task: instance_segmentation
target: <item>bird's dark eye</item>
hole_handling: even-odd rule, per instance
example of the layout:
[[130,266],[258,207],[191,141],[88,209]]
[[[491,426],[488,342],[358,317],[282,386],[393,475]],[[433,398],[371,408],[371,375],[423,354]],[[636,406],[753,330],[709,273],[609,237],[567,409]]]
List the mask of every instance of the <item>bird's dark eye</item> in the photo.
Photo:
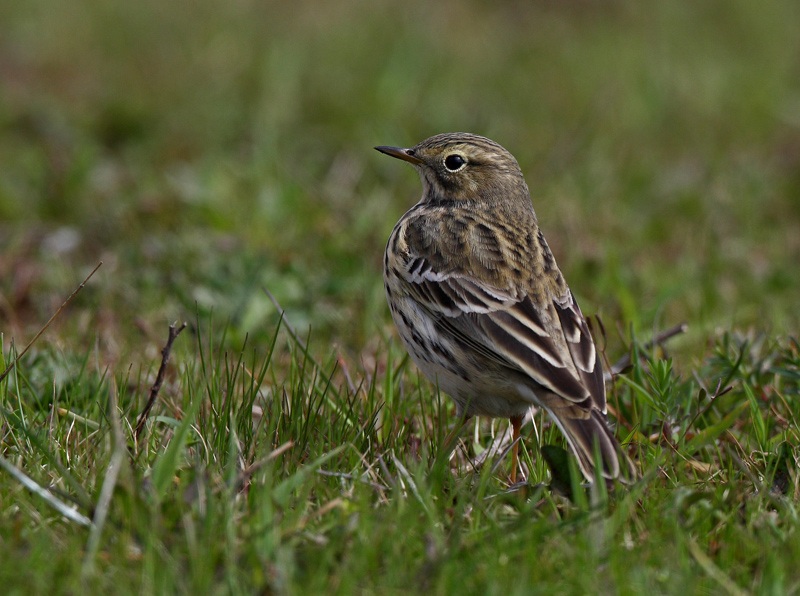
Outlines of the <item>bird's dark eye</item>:
[[460,169],[467,163],[465,158],[458,154],[449,154],[444,160],[444,164],[447,169],[452,172],[458,171]]

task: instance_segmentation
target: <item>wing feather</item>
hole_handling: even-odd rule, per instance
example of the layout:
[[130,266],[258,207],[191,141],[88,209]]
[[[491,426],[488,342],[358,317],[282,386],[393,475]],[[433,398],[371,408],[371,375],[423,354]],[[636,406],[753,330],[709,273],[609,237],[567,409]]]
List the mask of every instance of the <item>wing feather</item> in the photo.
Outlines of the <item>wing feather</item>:
[[431,245],[412,247],[406,243],[417,235],[404,234],[402,257],[392,263],[392,271],[407,282],[406,290],[412,298],[429,312],[436,325],[491,361],[524,374],[535,384],[588,411],[593,407],[605,412],[605,394],[600,361],[584,318],[570,291],[542,303],[514,288],[497,287],[460,271],[444,269],[440,259],[426,257],[427,253],[438,254]]
[[560,321],[572,360],[579,372],[583,382],[592,395],[595,406],[605,414],[606,410],[605,390],[604,385],[602,363],[597,351],[586,321],[570,291],[567,300],[555,303],[555,309]]
[[[594,381],[588,387],[584,380],[592,370],[587,363],[594,353],[591,336],[553,301],[544,311],[550,322],[542,320],[542,309],[535,306],[528,296],[515,301],[508,292],[481,286],[478,282],[454,276],[439,276],[440,282],[429,279],[412,284],[413,297],[429,311],[438,325],[484,356],[512,369],[522,372],[537,384],[575,403],[585,402],[589,397],[604,410],[602,386],[597,393]],[[565,330],[563,320],[569,325]]]

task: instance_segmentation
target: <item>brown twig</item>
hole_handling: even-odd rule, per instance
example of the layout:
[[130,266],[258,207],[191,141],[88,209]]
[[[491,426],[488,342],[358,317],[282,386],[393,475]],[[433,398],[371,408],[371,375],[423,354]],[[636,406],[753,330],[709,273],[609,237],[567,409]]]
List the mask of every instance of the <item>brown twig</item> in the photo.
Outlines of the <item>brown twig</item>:
[[[689,326],[685,323],[681,323],[658,334],[652,339],[644,345],[644,351],[648,350],[657,345],[661,345],[670,339],[687,331]],[[612,377],[618,374],[626,368],[631,365],[631,355],[629,351],[615,363],[610,369],[610,373],[607,373],[607,376]]]
[[150,390],[148,400],[146,405],[139,416],[135,430],[135,438],[138,443],[141,434],[150,412],[155,402],[163,381],[174,341],[187,325],[185,321],[177,328],[177,322],[169,325],[169,333],[167,341],[161,352],[162,356],[161,364],[155,381]]
[[95,267],[81,283],[62,304],[44,325],[17,356],[0,375],[0,383],[12,371],[15,366],[24,356],[30,348],[49,327],[51,324],[62,311],[75,297],[104,262],[100,261]]

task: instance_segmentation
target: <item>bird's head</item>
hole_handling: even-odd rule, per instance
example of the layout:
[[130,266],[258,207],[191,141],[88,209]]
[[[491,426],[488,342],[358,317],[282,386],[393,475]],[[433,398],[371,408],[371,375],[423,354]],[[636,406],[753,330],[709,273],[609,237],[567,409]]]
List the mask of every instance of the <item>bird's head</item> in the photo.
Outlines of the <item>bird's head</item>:
[[470,202],[487,205],[508,205],[520,199],[530,205],[530,196],[520,168],[515,158],[499,144],[487,138],[469,133],[444,133],[429,138],[410,148],[383,146],[375,147],[378,151],[410,163],[418,170],[423,184],[423,201],[435,204],[459,202]]

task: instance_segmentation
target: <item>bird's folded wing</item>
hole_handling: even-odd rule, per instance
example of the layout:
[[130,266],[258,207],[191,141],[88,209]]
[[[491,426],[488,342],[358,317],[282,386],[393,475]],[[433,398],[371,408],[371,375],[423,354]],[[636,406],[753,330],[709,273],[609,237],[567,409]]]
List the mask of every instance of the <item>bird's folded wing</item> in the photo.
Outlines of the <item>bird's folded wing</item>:
[[555,309],[560,321],[566,342],[573,362],[577,368],[583,383],[590,392],[595,407],[605,414],[606,410],[605,390],[602,363],[600,356],[597,351],[586,320],[581,311],[570,290],[561,300],[555,301]]
[[429,268],[417,266],[414,272],[406,276],[413,298],[429,310],[439,325],[470,347],[493,361],[525,373],[537,384],[569,401],[589,408],[593,406],[605,411],[604,389],[602,383],[602,372],[588,328],[569,290],[566,295],[543,305],[535,305],[530,297],[519,295],[513,291],[495,288],[459,274],[435,272]]

